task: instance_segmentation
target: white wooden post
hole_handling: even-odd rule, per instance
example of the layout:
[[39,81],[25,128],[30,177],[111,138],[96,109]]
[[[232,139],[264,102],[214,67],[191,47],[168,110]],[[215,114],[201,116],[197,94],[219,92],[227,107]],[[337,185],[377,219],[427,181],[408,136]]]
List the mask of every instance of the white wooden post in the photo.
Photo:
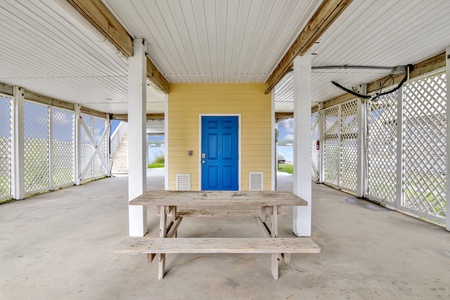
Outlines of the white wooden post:
[[447,202],[446,211],[446,229],[450,232],[450,200],[449,202],[450,196],[450,140],[450,121],[448,116],[450,116],[450,107],[449,103],[450,95],[450,86],[449,82],[450,66],[450,46],[446,50],[446,66],[447,86],[447,100],[446,117],[447,115],[446,122],[447,122],[446,126],[447,130],[446,141],[447,146],[446,161],[447,162],[446,169],[446,204]]
[[[357,148],[357,184],[356,193],[357,197],[364,197],[366,184],[366,170],[365,159],[366,131],[366,104],[363,99],[358,99],[357,114],[358,133]],[[359,89],[359,93],[366,96],[367,85],[365,84],[361,84]]]
[[106,160],[107,164],[106,169],[107,167],[107,176],[110,177],[112,176],[111,171],[111,161],[112,157],[110,151],[111,153],[111,148],[110,150],[111,144],[111,125],[110,114],[107,114],[106,117],[106,123],[107,136],[105,137],[106,149],[106,156],[107,154]]
[[[147,145],[146,136],[146,53],[145,40],[138,38],[134,40],[134,56],[128,59],[128,129],[129,136],[128,151],[128,175],[128,193],[129,201],[146,192],[146,147]],[[129,236],[144,236],[147,232],[147,212],[145,206],[139,206],[129,205]]]
[[323,109],[323,103],[319,103],[319,109],[318,114],[319,120],[318,125],[319,147],[319,161],[318,165],[319,173],[319,182],[322,183],[324,182],[324,156],[325,134],[325,112]]
[[74,128],[75,126],[74,135],[74,181],[75,185],[80,185],[81,181],[81,180],[80,176],[82,171],[81,168],[81,127],[80,123],[81,113],[81,106],[78,104],[74,104]]
[[53,108],[49,106],[47,109],[48,109],[48,116],[49,120],[48,124],[49,136],[48,152],[49,156],[49,188],[50,190],[54,190],[53,176],[53,163],[54,159],[53,142]]
[[24,166],[24,162],[25,158],[24,153],[24,92],[23,88],[14,85],[13,90],[13,100],[12,125],[12,151],[11,155],[12,161],[12,195],[14,199],[21,199],[25,198]]
[[403,203],[404,194],[403,191],[403,131],[403,92],[402,94],[403,89],[402,88],[397,91],[397,146],[396,159],[397,160],[396,167],[396,192],[395,205],[396,209],[400,210]]
[[271,94],[271,133],[272,137],[271,138],[272,143],[271,146],[272,167],[271,186],[271,190],[276,190],[277,178],[277,166],[278,160],[276,148],[276,128],[277,126],[275,116],[275,89],[272,89]]
[[311,195],[312,191],[311,178],[311,121],[311,56],[308,51],[304,56],[299,56],[294,59],[294,122],[295,126],[294,133],[294,183],[293,187],[294,193],[308,202],[308,206],[304,206],[294,207],[293,214],[293,231],[296,236],[311,236],[311,207],[312,203]]
[[169,133],[169,111],[168,107],[169,103],[168,95],[165,95],[165,102],[164,123],[164,145],[165,145],[164,149],[164,153],[165,159],[164,157],[165,171],[165,190],[169,190],[169,159],[168,155],[169,145],[169,137],[168,139]]

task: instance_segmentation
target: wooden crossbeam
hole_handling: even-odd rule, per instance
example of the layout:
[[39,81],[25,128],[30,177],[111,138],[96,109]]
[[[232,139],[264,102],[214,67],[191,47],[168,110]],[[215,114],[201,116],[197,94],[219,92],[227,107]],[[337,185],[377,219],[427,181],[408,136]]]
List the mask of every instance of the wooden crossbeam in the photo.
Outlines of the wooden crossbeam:
[[324,0],[287,52],[275,69],[266,81],[266,94],[270,92],[275,86],[289,71],[293,66],[293,61],[296,56],[300,56],[307,52],[311,47],[350,4],[353,0]]
[[[134,54],[133,40],[126,30],[121,24],[103,3],[101,0],[66,0],[107,39],[114,45],[127,57],[132,57]],[[151,60],[147,58],[147,77],[159,88],[164,92],[168,94],[170,91],[170,84],[164,76],[152,62]]]
[[[146,116],[147,120],[163,120],[164,118],[164,113],[153,113],[151,114],[147,114]],[[117,120],[128,122],[128,114],[113,114],[112,119]]]

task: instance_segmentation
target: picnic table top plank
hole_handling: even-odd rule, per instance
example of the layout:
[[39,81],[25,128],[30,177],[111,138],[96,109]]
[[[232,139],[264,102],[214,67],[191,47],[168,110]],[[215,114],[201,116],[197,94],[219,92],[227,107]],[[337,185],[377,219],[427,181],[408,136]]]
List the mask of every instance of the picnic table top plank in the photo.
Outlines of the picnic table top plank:
[[208,206],[213,207],[224,206],[247,207],[270,206],[307,206],[308,204],[305,200],[290,192],[284,191],[168,191],[154,190],[145,193],[130,201],[130,205],[154,205],[177,206],[189,207]]

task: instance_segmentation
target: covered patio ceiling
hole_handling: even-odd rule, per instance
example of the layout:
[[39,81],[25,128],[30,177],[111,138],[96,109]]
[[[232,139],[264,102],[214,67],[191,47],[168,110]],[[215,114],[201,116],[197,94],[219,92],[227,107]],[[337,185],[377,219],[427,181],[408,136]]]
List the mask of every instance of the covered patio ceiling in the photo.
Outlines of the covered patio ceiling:
[[[324,1],[269,0],[239,1],[235,0],[217,1],[201,0],[185,1],[103,0],[102,2],[132,38],[143,37],[148,43],[148,56],[169,83],[248,82],[267,82],[298,36],[309,29],[309,23]],[[5,0],[0,3],[0,15],[4,21],[0,30],[0,37],[3,42],[0,46],[0,82],[9,85],[19,85],[30,91],[108,113],[127,114],[127,59],[75,9],[66,0],[30,1]],[[381,0],[354,0],[350,1],[328,1],[350,3],[311,48],[313,67],[336,65],[396,66],[416,63],[441,53],[450,45],[450,36],[447,31],[450,26],[450,2],[445,0],[432,1],[408,0],[393,1]],[[312,84],[312,106],[344,93],[331,84],[332,79],[348,87],[370,82],[389,73],[370,70],[314,70]],[[289,72],[276,87],[276,112],[293,112],[293,96],[292,78]],[[165,96],[149,79],[147,93],[147,113],[163,113]]]

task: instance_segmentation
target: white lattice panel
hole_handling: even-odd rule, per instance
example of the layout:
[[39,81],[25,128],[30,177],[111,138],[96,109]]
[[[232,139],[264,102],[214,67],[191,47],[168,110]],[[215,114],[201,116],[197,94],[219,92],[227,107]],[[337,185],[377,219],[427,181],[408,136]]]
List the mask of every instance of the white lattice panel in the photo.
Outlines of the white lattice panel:
[[397,146],[397,93],[393,93],[379,98],[376,102],[369,102],[367,106],[368,112],[368,132],[367,137],[368,141],[367,145],[368,175],[368,195],[384,201],[394,203],[396,196],[396,166],[397,160],[396,156]]
[[11,196],[11,128],[11,98],[2,96],[0,94],[0,198],[7,198]]
[[31,193],[45,189],[48,189],[50,184],[49,177],[49,108],[43,105],[27,101],[24,101],[24,108],[24,184],[26,193]]
[[[108,153],[106,153],[107,149],[105,141],[107,140],[101,138],[105,132],[107,126],[107,120],[102,118],[93,117],[94,141],[101,153],[100,155],[103,157],[104,161],[108,161]],[[94,160],[93,167],[93,173],[94,177],[99,177],[107,175],[108,169],[107,171],[107,166],[104,165],[99,155],[96,155]]]
[[313,180],[319,180],[319,157],[320,151],[317,146],[317,143],[319,139],[319,134],[318,130],[319,126],[319,113],[315,113],[311,115],[311,130],[312,134],[311,143],[312,165],[312,176]]
[[446,79],[445,72],[437,75],[409,83],[404,88],[403,120],[404,186],[404,207],[437,217],[445,217],[446,209],[445,191],[446,187],[446,153]]
[[357,186],[357,158],[358,136],[358,120],[357,116],[358,104],[358,100],[354,100],[341,105],[341,123],[340,136],[341,140],[340,163],[340,181],[339,183],[340,187],[348,190],[355,191]]
[[108,175],[109,173],[109,169],[107,165],[108,159],[107,144],[109,137],[109,132],[105,132],[108,128],[106,119],[96,117],[84,114],[82,114],[81,139],[81,160],[82,180],[88,180]]
[[70,183],[74,181],[73,177],[74,157],[74,114],[73,112],[57,108],[52,108],[52,173],[53,185],[58,186]]
[[87,128],[87,132],[82,125],[80,130],[81,132],[80,136],[81,144],[80,158],[81,170],[86,170],[82,180],[88,180],[94,178],[93,165],[91,158],[94,154],[95,149],[94,149],[90,140],[89,136],[93,134],[93,117],[89,115],[83,114],[82,113],[81,117]]
[[339,149],[340,145],[339,139],[340,121],[340,111],[338,106],[336,106],[325,110],[325,114],[324,147],[324,181],[337,186],[339,183],[339,159],[340,153]]

